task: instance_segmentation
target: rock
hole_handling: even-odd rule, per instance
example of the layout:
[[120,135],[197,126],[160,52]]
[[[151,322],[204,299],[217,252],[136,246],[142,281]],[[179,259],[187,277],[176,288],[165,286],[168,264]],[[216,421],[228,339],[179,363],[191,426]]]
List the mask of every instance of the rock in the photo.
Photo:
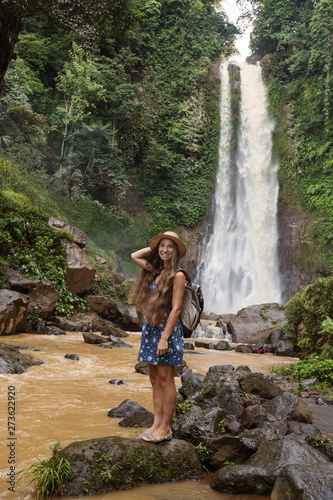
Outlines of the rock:
[[137,364],[136,362],[135,368],[136,372],[141,374],[148,375],[148,370],[147,363],[142,362],[138,362]]
[[0,289],[0,335],[7,334],[13,334],[25,331],[28,308],[28,298],[24,295],[18,292],[4,289]]
[[60,230],[64,230],[72,234],[73,235],[74,243],[75,243],[81,248],[82,248],[86,245],[88,238],[86,234],[75,226],[72,226],[64,222],[60,221],[53,217],[49,217],[48,224],[54,228]]
[[146,412],[147,410],[138,403],[133,401],[129,399],[125,399],[117,408],[112,409],[108,412],[108,416],[112,418],[123,418],[132,416],[139,412]]
[[58,300],[60,295],[54,286],[49,280],[45,279],[43,282],[39,283],[33,291],[29,295],[29,305],[28,309],[31,311],[37,308],[38,315],[44,319],[50,316],[56,306]]
[[133,346],[123,341],[112,335],[110,335],[108,339],[111,343],[113,347],[126,348],[133,348]]
[[31,278],[23,277],[22,273],[18,270],[16,270],[9,268],[11,269],[7,269],[3,275],[3,280],[8,282],[12,290],[25,294],[29,293],[33,289],[41,282],[40,280]]
[[244,464],[242,465],[228,465],[219,469],[214,475],[210,483],[211,487],[215,490],[225,493],[244,494],[268,495],[272,489],[274,480],[270,478],[265,469]]
[[19,349],[1,342],[0,345],[0,374],[19,374],[24,373],[30,366],[41,365],[45,362],[29,355],[18,352]]
[[201,322],[194,331],[191,336],[191,338],[200,338],[220,339],[224,339],[226,335],[222,328],[218,326],[215,326],[209,323],[205,323]]
[[310,411],[307,405],[297,396],[289,393],[285,393],[269,401],[267,408],[267,412],[275,417],[277,421],[288,420],[295,420],[301,422],[312,424],[313,419]]
[[221,340],[215,345],[215,349],[218,350],[228,350],[228,351],[232,350],[232,349],[229,343],[225,340]]
[[209,438],[205,440],[205,445],[207,449],[211,451],[211,452],[207,460],[207,464],[215,469],[218,469],[224,466],[225,462],[230,462],[232,461],[239,464],[245,462],[255,452],[257,448],[250,439],[246,438],[245,439],[240,436],[229,436],[225,435],[223,436],[218,436]]
[[261,60],[261,56],[257,55],[251,55],[246,58],[246,62],[249,64],[253,64],[255,65]]
[[93,332],[99,331],[100,333],[103,329],[103,322],[101,318],[95,313],[78,313],[70,319],[75,322],[75,331],[88,332],[90,331]]
[[146,410],[141,411],[141,410],[134,413],[134,414],[124,418],[124,419],[119,422],[119,425],[123,427],[132,427],[149,428],[153,425],[154,417],[153,413],[150,412]]
[[188,443],[174,439],[170,442],[157,445],[145,442],[139,439],[128,439],[117,436],[107,437],[72,443],[63,450],[62,454],[69,461],[73,478],[64,483],[64,495],[69,497],[86,495],[88,490],[90,495],[123,489],[127,489],[144,484],[152,484],[193,479],[199,479],[204,475],[200,460],[194,446]]
[[300,381],[300,385],[304,388],[311,388],[319,384],[320,383],[317,378],[310,378],[312,379],[307,379]]
[[83,335],[84,342],[90,344],[103,344],[107,342],[108,342],[108,340],[100,336],[90,332],[85,332],[81,335]]
[[[276,303],[272,303],[270,304],[265,304],[249,306],[240,310],[234,319],[231,319],[228,323],[228,328],[232,332],[233,342],[246,343],[250,344],[255,343],[261,340],[265,341],[272,331],[282,327],[285,322],[285,311]],[[274,322],[274,327],[272,327],[272,322]]]
[[250,373],[251,373],[251,369],[246,365],[238,365],[240,366],[236,367],[235,371],[244,371]]
[[185,342],[184,345],[184,350],[193,350],[195,349],[194,345],[190,342]]
[[281,388],[275,384],[270,376],[257,373],[251,373],[242,377],[239,381],[241,388],[247,393],[256,394],[262,398],[267,399],[272,399],[276,397],[281,395],[283,392]]
[[67,354],[63,357],[66,359],[75,360],[80,360],[80,357],[78,355],[74,354]]
[[183,371],[181,378],[182,387],[179,389],[179,393],[187,399],[188,398],[199,388],[205,377],[202,374],[196,373],[189,369]]
[[109,303],[107,297],[103,296],[93,295],[86,295],[85,298],[87,302],[87,305],[90,310],[103,317],[108,317],[109,311]]
[[95,268],[91,260],[88,256],[87,253],[74,243],[66,245],[66,261],[67,269],[65,279],[69,290],[75,295],[90,290],[95,274]]
[[177,418],[176,422],[172,424],[173,431],[176,438],[185,440],[193,443],[197,445],[202,441],[204,441],[209,437],[220,431],[220,422],[224,419],[225,415],[223,411],[219,408],[213,408],[203,409],[195,405],[190,408],[185,414]]
[[283,341],[279,341],[277,344],[277,348],[275,352],[276,355],[279,356],[284,356],[297,357],[297,353],[294,351],[292,342]]
[[108,382],[111,384],[116,385],[127,385],[127,382],[124,381],[120,379],[112,379]]
[[66,332],[59,328],[57,326],[44,324],[37,332],[34,333],[39,333],[45,335],[66,335]]
[[290,465],[298,464],[302,465],[311,466],[328,463],[327,459],[318,452],[305,443],[293,439],[287,440],[275,441],[263,444],[259,450],[247,460],[244,464],[225,467],[223,467],[216,472],[211,482],[212,488],[222,492],[228,492],[238,494],[247,494],[270,495],[274,482],[281,470]]
[[324,455],[332,462],[333,462],[333,444],[331,439],[320,438],[320,437],[315,439],[312,437],[306,437],[306,442]]
[[226,432],[227,432],[232,435],[238,435],[240,431],[241,425],[235,417],[236,416],[230,416],[232,417],[230,420],[226,422],[225,426]]
[[59,316],[53,316],[52,318],[52,322],[61,329],[65,331],[76,331],[77,323],[73,320],[69,319]]
[[248,429],[254,428],[261,424],[267,420],[267,410],[261,405],[255,405],[253,406],[249,406],[244,409],[240,417],[240,421],[243,426]]
[[124,325],[128,325],[130,324],[137,325],[137,327],[140,323],[140,318],[137,311],[135,306],[131,305],[127,305],[121,304],[117,307],[117,312],[120,316]]
[[129,336],[129,334],[115,325],[115,324],[110,321],[103,319],[105,320],[101,320],[102,329],[101,333],[103,334],[101,335],[108,335],[106,336],[112,335],[115,337],[120,338],[124,338]]
[[209,342],[199,341],[195,341],[195,347],[198,348],[213,349],[215,348],[213,343]]
[[272,54],[266,54],[259,62],[260,66],[262,66],[264,70],[267,70],[268,67],[272,61],[274,57],[274,55]]
[[235,352],[248,353],[252,353],[252,350],[251,345],[247,344],[238,344],[235,348]]
[[301,464],[299,465],[289,465],[282,470],[275,482],[271,497],[271,500],[328,500],[333,498],[333,464],[324,464],[307,466]]

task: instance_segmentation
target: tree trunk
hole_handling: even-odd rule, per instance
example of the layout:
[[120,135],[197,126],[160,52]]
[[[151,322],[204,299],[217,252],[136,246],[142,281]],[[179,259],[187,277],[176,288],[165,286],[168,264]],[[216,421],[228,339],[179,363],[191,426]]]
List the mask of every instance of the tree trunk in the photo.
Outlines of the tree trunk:
[[4,79],[9,66],[10,62],[14,56],[14,49],[18,40],[18,36],[22,27],[22,15],[20,9],[17,7],[0,5],[0,98],[2,93],[4,83]]

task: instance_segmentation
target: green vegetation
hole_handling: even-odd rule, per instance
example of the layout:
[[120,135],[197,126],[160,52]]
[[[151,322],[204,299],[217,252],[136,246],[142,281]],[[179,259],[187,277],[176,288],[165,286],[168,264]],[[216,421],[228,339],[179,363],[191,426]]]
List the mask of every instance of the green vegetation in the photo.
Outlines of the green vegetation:
[[203,463],[208,460],[209,456],[212,452],[212,451],[207,449],[207,448],[203,442],[201,442],[196,446],[196,450],[199,457],[202,463]]
[[[52,29],[45,23],[34,18],[28,3],[19,43],[15,47],[18,57],[10,63],[0,104],[0,155],[7,163],[7,175],[13,177],[11,170],[19,168],[23,175],[39,179],[50,204],[45,203],[44,193],[38,203],[85,231],[98,247],[115,252],[127,261],[131,250],[140,244],[139,239],[147,239],[151,234],[175,227],[195,225],[205,213],[216,163],[219,125],[217,71],[220,53],[230,54],[235,30],[214,7],[212,1],[187,0],[181,3],[168,0],[140,0],[133,5],[123,0],[113,2],[97,34],[95,24],[97,7],[87,0],[82,4],[91,15],[90,22],[95,40],[94,51],[87,52],[81,35],[90,33],[88,29],[80,30],[80,37],[75,32],[74,16],[69,24],[72,31],[64,31],[61,27],[68,12],[63,12],[63,19],[52,19]],[[117,7],[125,10],[128,18],[116,23]],[[89,27],[88,16],[79,21]],[[20,194],[23,188],[17,181],[16,188]],[[118,24],[124,29],[121,37],[117,28]],[[73,2],[73,16],[77,6]]]
[[37,462],[26,469],[20,472],[20,480],[29,479],[36,489],[37,498],[45,496],[49,498],[55,495],[62,495],[64,482],[71,479],[72,477],[70,465],[67,459],[62,456],[61,452],[63,449],[58,441],[54,446],[49,448],[52,450],[52,454],[50,458],[46,459],[37,459]]
[[220,431],[220,433],[224,433],[226,432],[225,428],[226,420],[224,417],[219,423]]
[[191,409],[196,403],[196,401],[192,399],[188,399],[183,402],[179,403],[177,400],[176,407],[176,417],[174,417],[173,421],[174,421],[178,420],[176,419],[183,415]]
[[79,297],[75,296],[68,290],[65,279],[66,272],[65,267],[65,247],[61,241],[73,241],[72,235],[64,231],[55,230],[48,225],[45,213],[33,205],[27,197],[9,190],[1,189],[0,194],[0,255],[2,272],[9,267],[20,268],[27,276],[41,280],[48,279],[53,283],[60,295],[58,302],[57,312],[66,315],[71,315],[77,310],[85,310],[85,301]]
[[280,162],[280,199],[288,206],[296,206],[302,211],[310,214],[312,220],[302,240],[307,244],[300,248],[299,268],[314,272],[319,276],[329,276],[333,269],[333,195],[332,173],[333,165],[333,144],[331,133],[333,126],[333,6],[331,0],[321,0],[314,2],[307,0],[254,0],[255,12],[254,31],[251,44],[254,52],[262,56],[269,54],[263,67],[269,86],[270,99],[272,111],[277,120],[275,143]]
[[333,386],[333,358],[327,353],[322,353],[317,355],[310,355],[307,359],[298,361],[296,364],[292,364],[287,367],[283,367],[276,369],[272,369],[272,372],[280,374],[284,376],[290,376],[301,385],[301,381],[307,379],[316,377],[321,382],[331,387]]
[[284,332],[303,356],[319,352],[321,349],[326,348],[327,352],[332,353],[333,343],[333,304],[333,277],[318,279],[316,283],[307,287],[301,292],[295,295],[287,304],[285,308],[287,322],[284,328]]

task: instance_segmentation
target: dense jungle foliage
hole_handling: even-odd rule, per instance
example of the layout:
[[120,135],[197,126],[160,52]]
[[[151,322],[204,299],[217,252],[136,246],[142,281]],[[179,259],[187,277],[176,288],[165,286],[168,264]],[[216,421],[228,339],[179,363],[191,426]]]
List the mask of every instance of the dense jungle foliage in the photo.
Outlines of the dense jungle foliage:
[[333,113],[333,3],[329,0],[253,0],[255,18],[251,46],[253,52],[267,57],[264,69],[267,81],[269,85],[272,110],[277,119],[277,128],[275,134],[275,141],[280,162],[280,197],[288,204],[298,204],[307,212],[311,214],[312,222],[304,236],[305,242],[312,238],[316,243],[316,247],[311,258],[313,267],[320,276],[327,276],[332,273],[333,264]]
[[[313,247],[310,265],[322,278],[293,297],[286,306],[287,325],[284,332],[293,342],[295,347],[302,357],[309,357],[284,370],[284,374],[289,374],[299,381],[311,377],[317,377],[319,381],[333,385],[333,312],[332,305],[333,235],[333,67],[333,3],[329,0],[252,0],[255,18],[251,44],[253,52],[265,58],[264,72],[269,88],[271,109],[276,118],[275,144],[280,164],[280,205],[293,206],[311,215],[311,222],[303,239]],[[306,268],[307,264],[304,260],[300,266]]]
[[65,30],[58,24],[50,24],[34,17],[26,17],[16,47],[17,58],[13,60],[7,73],[0,108],[0,155],[7,160],[7,169],[17,169],[28,174],[33,181],[56,208],[58,214],[86,231],[98,246],[129,254],[129,241],[135,245],[139,234],[146,239],[151,234],[174,227],[195,225],[205,213],[215,171],[218,137],[218,108],[219,92],[217,74],[220,53],[231,53],[235,28],[227,22],[224,15],[216,11],[211,0],[147,0],[135,2],[132,6],[136,17],[120,37],[111,21],[106,24],[95,40],[94,51],[88,52],[81,42],[83,36]]

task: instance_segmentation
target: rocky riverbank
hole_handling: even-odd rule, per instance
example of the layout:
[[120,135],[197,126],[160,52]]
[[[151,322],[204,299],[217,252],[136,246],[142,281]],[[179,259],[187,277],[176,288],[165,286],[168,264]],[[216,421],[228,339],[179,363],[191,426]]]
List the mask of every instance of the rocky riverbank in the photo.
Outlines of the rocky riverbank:
[[[310,409],[303,399],[288,391],[292,386],[281,377],[252,373],[248,367],[240,366],[236,370],[230,365],[212,366],[205,376],[194,372],[184,363],[181,372],[182,386],[179,390],[179,401],[173,425],[174,439],[170,442],[157,445],[136,440],[123,440],[119,444],[114,437],[72,444],[64,450],[64,455],[69,461],[73,469],[74,479],[65,483],[66,494],[84,495],[88,479],[94,493],[124,489],[137,485],[199,477],[202,471],[197,462],[198,458],[208,470],[215,471],[211,483],[212,488],[223,493],[269,495],[275,500],[316,498],[315,500],[333,498],[333,436],[322,433],[318,425],[314,424]],[[152,414],[133,401],[127,400],[117,407],[109,411],[109,417],[122,419],[119,424],[126,427],[148,427],[152,420]],[[174,466],[170,465],[168,474],[161,474],[158,465],[162,458],[167,465],[179,453],[184,454],[179,464],[179,474],[173,474]],[[126,482],[122,475],[124,458],[140,456],[140,460],[131,461],[127,468]],[[143,472],[142,465],[146,459],[148,463]],[[331,398],[326,398],[327,406],[332,402]],[[306,476],[311,477],[311,485],[306,480]],[[329,406],[333,417],[333,405]],[[318,398],[315,390],[311,395]],[[142,374],[141,367],[136,368]]]

